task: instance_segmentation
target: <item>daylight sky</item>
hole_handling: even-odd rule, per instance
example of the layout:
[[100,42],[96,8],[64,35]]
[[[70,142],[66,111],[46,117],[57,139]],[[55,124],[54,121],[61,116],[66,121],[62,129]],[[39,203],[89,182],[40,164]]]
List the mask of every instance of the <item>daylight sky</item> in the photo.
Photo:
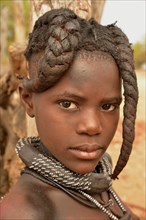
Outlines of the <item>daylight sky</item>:
[[102,17],[101,24],[105,25],[116,22],[117,20],[117,26],[118,26],[125,32],[129,39],[131,43],[134,43],[143,39],[146,32],[146,0],[106,0],[106,1]]

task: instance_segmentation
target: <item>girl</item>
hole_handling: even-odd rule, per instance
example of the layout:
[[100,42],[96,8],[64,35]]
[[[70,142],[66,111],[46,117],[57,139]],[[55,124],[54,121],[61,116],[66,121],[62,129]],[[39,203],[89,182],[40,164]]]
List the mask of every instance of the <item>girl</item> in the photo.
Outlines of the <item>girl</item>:
[[[137,83],[134,70],[132,49],[126,36],[115,24],[104,26],[100,25],[93,19],[87,21],[79,17],[72,11],[68,9],[57,9],[48,12],[38,19],[30,36],[25,55],[29,65],[29,76],[23,80],[22,84],[19,89],[22,102],[28,115],[35,118],[37,128],[39,137],[29,137],[20,140],[17,145],[16,151],[26,166],[21,176],[16,185],[3,199],[1,205],[1,215],[2,219],[55,220],[87,220],[92,219],[107,220],[111,219],[116,220],[138,220],[139,218],[130,211],[116,194],[112,187],[112,179],[116,179],[118,175],[127,163],[131,150],[134,137],[134,128],[138,95]],[[119,158],[116,166],[113,172],[111,159],[106,151],[114,135],[117,128],[119,117],[119,108],[122,100],[121,89],[123,81],[125,102],[124,109],[123,134],[123,141]]]

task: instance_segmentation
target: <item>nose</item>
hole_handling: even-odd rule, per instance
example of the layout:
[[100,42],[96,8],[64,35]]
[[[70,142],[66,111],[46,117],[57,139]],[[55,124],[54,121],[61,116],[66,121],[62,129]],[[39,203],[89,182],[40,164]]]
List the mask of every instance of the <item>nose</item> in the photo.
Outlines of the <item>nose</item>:
[[80,134],[85,134],[91,136],[95,135],[99,135],[102,131],[101,119],[100,115],[96,110],[95,112],[91,111],[88,111],[82,115],[80,115],[80,117],[77,127],[77,133]]

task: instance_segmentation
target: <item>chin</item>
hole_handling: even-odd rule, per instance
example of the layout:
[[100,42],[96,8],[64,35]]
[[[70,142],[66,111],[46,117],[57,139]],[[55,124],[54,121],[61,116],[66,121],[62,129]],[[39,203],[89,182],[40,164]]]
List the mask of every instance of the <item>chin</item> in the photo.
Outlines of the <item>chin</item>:
[[76,168],[71,169],[70,167],[69,169],[76,173],[80,174],[84,174],[89,173],[95,171],[96,166],[97,164],[94,166],[93,166],[90,164],[86,165],[82,166],[84,165],[81,166],[76,166]]

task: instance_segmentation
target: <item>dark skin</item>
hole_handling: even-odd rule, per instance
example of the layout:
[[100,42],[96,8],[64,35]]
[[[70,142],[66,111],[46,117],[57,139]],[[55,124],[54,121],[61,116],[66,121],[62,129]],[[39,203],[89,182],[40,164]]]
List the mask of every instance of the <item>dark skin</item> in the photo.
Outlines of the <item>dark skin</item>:
[[[82,56],[77,56],[71,67],[61,80],[52,88],[40,94],[30,93],[21,88],[20,93],[22,101],[29,116],[35,118],[39,135],[43,143],[56,158],[63,163],[66,167],[75,172],[83,174],[94,171],[100,159],[107,149],[115,133],[118,124],[119,116],[119,106],[121,102],[121,82],[117,66],[112,58],[107,55],[107,59],[94,55],[96,59],[88,57],[88,59]],[[1,205],[1,213],[2,219],[15,219],[41,220],[45,219],[50,220],[62,219],[67,220],[73,219],[80,220],[78,219],[87,220],[92,219],[109,220],[108,216],[98,209],[88,207],[80,203],[62,191],[35,178],[27,174],[23,174],[9,194],[5,196]],[[110,197],[106,191],[100,194],[91,195],[100,202],[106,203]],[[123,214],[115,201],[114,205],[110,207],[114,214],[122,218]],[[132,214],[132,220],[138,220],[139,218]]]
[[[96,219],[105,220],[109,220],[108,216],[104,214],[96,208],[90,208],[78,202],[72,198],[62,191],[56,188],[44,183],[41,181],[27,174],[23,174],[23,175],[15,186],[11,191],[8,196],[5,197],[1,208],[1,219],[7,219],[12,220],[16,219],[27,220],[25,219],[32,220],[41,220],[45,219],[50,220],[71,220],[69,219],[76,220],[80,219],[83,220]],[[119,208],[116,203],[111,207],[118,216],[122,216],[121,210]],[[106,192],[102,193],[102,199],[106,201],[108,196]],[[132,213],[132,220],[138,220],[139,218]],[[101,196],[95,195],[93,196],[99,200],[101,200]]]

